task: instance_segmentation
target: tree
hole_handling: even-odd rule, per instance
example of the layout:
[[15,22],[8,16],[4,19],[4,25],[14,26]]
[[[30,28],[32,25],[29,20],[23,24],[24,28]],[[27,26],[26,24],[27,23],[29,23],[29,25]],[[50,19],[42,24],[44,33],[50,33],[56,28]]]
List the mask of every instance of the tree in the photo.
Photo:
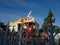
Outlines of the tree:
[[55,22],[55,18],[53,19],[54,14],[53,16],[52,12],[50,8],[48,15],[44,20],[44,22],[42,26],[42,29],[46,30],[46,27],[48,31],[48,26],[53,23]]
[[0,22],[0,29],[1,27],[4,31],[6,27],[3,22]]

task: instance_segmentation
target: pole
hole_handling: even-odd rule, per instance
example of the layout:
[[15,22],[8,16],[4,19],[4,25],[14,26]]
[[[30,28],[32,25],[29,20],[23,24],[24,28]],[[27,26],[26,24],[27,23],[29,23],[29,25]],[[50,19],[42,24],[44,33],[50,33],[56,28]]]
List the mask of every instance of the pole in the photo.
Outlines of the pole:
[[54,41],[53,32],[53,28],[52,24],[48,26],[51,28],[49,29],[50,33],[49,40],[49,45],[54,45]]

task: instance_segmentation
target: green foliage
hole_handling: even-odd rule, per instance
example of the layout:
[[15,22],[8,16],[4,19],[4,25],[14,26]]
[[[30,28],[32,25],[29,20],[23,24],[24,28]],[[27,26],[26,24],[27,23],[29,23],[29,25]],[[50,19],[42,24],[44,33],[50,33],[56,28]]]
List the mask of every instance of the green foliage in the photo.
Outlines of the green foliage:
[[54,26],[53,30],[54,30],[55,33],[58,33],[59,31],[59,27],[58,26]]
[[[55,19],[53,19],[53,15],[51,10],[50,8],[48,16],[45,18],[42,26],[42,27],[40,28],[45,30],[46,29],[48,33],[49,28],[48,30],[48,25],[53,24],[55,22]],[[60,27],[56,26],[53,25],[53,30],[55,33],[59,32],[59,28]]]

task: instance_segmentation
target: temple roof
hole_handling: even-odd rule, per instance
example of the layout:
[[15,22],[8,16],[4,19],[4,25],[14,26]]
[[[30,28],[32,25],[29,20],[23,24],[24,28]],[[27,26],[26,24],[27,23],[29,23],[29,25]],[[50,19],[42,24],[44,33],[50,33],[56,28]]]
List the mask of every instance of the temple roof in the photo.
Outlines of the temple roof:
[[30,10],[27,16],[28,17],[22,17],[16,20],[17,21],[12,21],[8,24],[12,24],[23,23],[28,22],[32,22],[36,23],[35,19],[32,17],[32,13],[31,10]]
[[27,16],[27,22],[35,22],[35,20],[32,16],[32,14],[31,10],[30,10]]

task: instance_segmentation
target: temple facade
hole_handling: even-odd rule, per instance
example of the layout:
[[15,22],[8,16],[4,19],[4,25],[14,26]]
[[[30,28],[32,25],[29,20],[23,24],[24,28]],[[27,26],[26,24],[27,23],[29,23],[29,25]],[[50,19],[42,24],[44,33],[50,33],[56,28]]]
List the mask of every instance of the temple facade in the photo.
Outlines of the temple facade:
[[20,29],[21,25],[23,28],[27,28],[26,27],[25,23],[32,22],[36,24],[33,26],[35,29],[39,29],[39,25],[37,21],[32,17],[32,12],[30,11],[27,16],[28,17],[22,17],[18,19],[15,21],[13,21],[9,22],[9,28],[11,32],[13,29],[13,27],[16,32]]

